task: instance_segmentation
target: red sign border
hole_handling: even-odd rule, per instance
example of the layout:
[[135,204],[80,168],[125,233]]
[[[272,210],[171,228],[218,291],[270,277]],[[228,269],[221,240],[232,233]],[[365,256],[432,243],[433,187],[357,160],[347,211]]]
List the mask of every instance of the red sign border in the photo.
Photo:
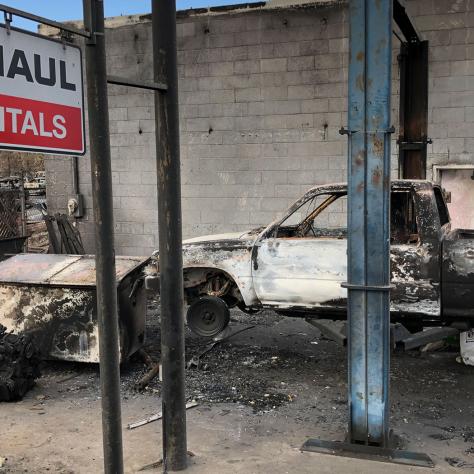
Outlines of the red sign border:
[[[11,146],[0,144],[0,150],[9,150],[29,152],[58,155],[84,156],[87,150],[86,141],[85,116],[84,91],[83,64],[82,53],[82,49],[78,46],[70,43],[66,43],[67,48],[68,47],[76,48],[79,52],[81,76],[82,115],[82,126],[83,148],[82,152],[76,151],[65,151],[48,148],[47,149],[41,148],[33,148],[18,146]],[[62,41],[44,36],[34,32],[14,27],[10,27],[10,30],[25,34],[61,45],[65,44]],[[7,26],[3,23],[0,23],[0,28],[7,30]]]

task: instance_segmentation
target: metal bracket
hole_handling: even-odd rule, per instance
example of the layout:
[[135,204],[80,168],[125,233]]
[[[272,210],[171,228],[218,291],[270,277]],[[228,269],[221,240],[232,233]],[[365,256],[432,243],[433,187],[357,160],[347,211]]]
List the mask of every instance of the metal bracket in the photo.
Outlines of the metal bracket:
[[341,127],[339,131],[339,134],[342,135],[348,135],[348,136],[358,132],[357,130],[350,130],[346,128],[342,127]]
[[386,462],[423,467],[433,468],[434,464],[431,458],[427,455],[423,453],[419,453],[389,448],[344,442],[332,441],[327,441],[316,439],[308,439],[301,448],[301,451],[307,451],[361,459],[365,459]]
[[[395,132],[395,127],[392,125],[389,129],[383,130],[368,130],[362,131],[367,134],[384,133],[388,133],[390,134]],[[351,135],[356,133],[360,131],[358,130],[352,130],[342,127],[339,131],[339,135]]]
[[350,290],[372,291],[389,291],[394,288],[394,285],[381,286],[371,285],[361,285],[353,284],[346,282],[342,282],[341,285],[342,288],[346,288]]
[[73,38],[72,34],[68,31],[61,29],[60,31],[60,35],[61,41],[63,45],[63,49],[66,49],[66,43],[73,43]]
[[6,28],[7,34],[10,35],[11,31],[11,23],[13,20],[13,16],[11,12],[4,11],[4,20]]

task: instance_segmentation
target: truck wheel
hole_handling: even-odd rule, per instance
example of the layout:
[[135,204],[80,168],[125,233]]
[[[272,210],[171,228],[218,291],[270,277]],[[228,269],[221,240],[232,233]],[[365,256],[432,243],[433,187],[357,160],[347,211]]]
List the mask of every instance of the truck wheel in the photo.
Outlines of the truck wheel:
[[220,298],[213,296],[203,296],[189,306],[186,317],[188,326],[195,334],[204,337],[214,337],[222,331],[229,324],[230,318],[230,314],[229,309],[225,302]]

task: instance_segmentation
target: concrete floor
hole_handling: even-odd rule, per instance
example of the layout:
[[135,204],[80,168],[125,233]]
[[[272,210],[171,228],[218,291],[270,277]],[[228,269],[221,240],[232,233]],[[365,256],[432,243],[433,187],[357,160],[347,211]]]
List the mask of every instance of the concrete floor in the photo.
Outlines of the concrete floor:
[[[188,411],[188,448],[194,455],[190,460],[189,473],[256,473],[345,473],[372,474],[384,472],[398,474],[410,472],[456,473],[474,471],[452,467],[446,462],[445,457],[456,457],[474,463],[474,439],[469,438],[474,430],[474,367],[465,367],[455,362],[455,353],[431,353],[421,357],[405,354],[392,356],[392,428],[405,439],[408,449],[429,454],[437,464],[434,469],[419,468],[300,452],[299,448],[309,436],[329,440],[342,439],[347,422],[345,404],[336,402],[346,389],[345,349],[321,338],[317,330],[300,320],[280,318],[237,336],[232,343],[235,348],[246,350],[259,345],[285,356],[287,364],[281,369],[265,370],[275,382],[286,381],[293,396],[291,402],[263,412],[255,412],[251,407],[236,403],[212,403],[202,400],[199,406]],[[57,365],[48,367],[34,390],[21,402],[0,404],[0,457],[7,458],[1,472],[11,473],[29,472],[84,473],[102,473],[102,449],[97,367]],[[141,395],[126,389],[123,394],[123,436],[126,473],[136,473],[142,467],[161,458],[161,421],[130,431],[125,426],[160,410],[160,399],[153,389]],[[299,372],[289,359],[302,353],[311,355],[308,370]],[[248,377],[256,373],[257,368],[249,367]],[[161,472],[161,467],[144,472]]]

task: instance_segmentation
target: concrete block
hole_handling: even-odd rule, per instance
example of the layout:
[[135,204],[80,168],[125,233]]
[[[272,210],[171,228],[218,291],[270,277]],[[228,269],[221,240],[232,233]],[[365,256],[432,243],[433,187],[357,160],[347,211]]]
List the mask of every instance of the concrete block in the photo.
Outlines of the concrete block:
[[288,99],[313,99],[315,95],[315,89],[314,85],[302,85],[294,86],[290,85],[288,88]]
[[127,120],[127,108],[125,107],[115,107],[113,108],[109,108],[109,119],[112,123],[112,121],[123,120]]
[[275,58],[271,59],[262,59],[261,62],[261,71],[264,72],[280,72],[287,71],[287,68],[288,62],[287,58]]
[[314,56],[304,56],[288,57],[288,71],[309,70],[314,68]]
[[275,43],[273,53],[274,57],[287,57],[290,61],[292,58],[300,55],[300,43],[296,42],[288,42],[284,43]]
[[205,77],[210,75],[210,63],[193,63],[184,65],[184,69],[183,76],[186,78]]
[[464,121],[465,116],[464,112],[464,108],[452,108],[445,107],[447,108],[434,108],[432,118],[433,123],[443,123],[460,122]]
[[141,106],[133,107],[135,106],[130,106],[127,110],[127,114],[128,120],[129,120],[150,119],[154,118],[154,107],[148,106]]
[[235,102],[235,93],[234,89],[227,89],[223,90],[211,90],[210,93],[210,103],[224,103]]
[[248,57],[248,46],[236,46],[234,47],[222,48],[222,60],[227,61],[231,61],[246,60]]
[[320,99],[322,98],[316,98],[318,99],[304,100],[301,103],[301,111],[304,113],[314,113],[327,112],[329,109],[329,100],[326,98]]
[[264,112],[267,116],[267,114],[296,114],[301,112],[301,101],[297,100],[283,100],[281,101],[265,101],[264,106]]
[[209,66],[209,75],[212,76],[225,76],[232,75],[234,72],[234,63],[232,62],[218,62],[214,63],[210,63]]
[[234,74],[251,74],[260,73],[260,61],[253,59],[251,60],[245,60],[235,61],[233,64],[233,68]]
[[244,102],[257,101],[261,100],[261,89],[257,87],[253,87],[255,88],[249,88],[239,89],[235,91],[235,98],[236,102]]
[[[274,44],[262,43],[257,40],[256,44],[252,44],[247,47],[248,57],[250,59],[254,59],[273,58],[275,54],[274,51]],[[265,31],[265,35],[269,34]]]
[[261,98],[264,100],[283,99],[287,99],[288,97],[288,87],[286,86],[273,86],[269,87],[262,87],[261,90]]

